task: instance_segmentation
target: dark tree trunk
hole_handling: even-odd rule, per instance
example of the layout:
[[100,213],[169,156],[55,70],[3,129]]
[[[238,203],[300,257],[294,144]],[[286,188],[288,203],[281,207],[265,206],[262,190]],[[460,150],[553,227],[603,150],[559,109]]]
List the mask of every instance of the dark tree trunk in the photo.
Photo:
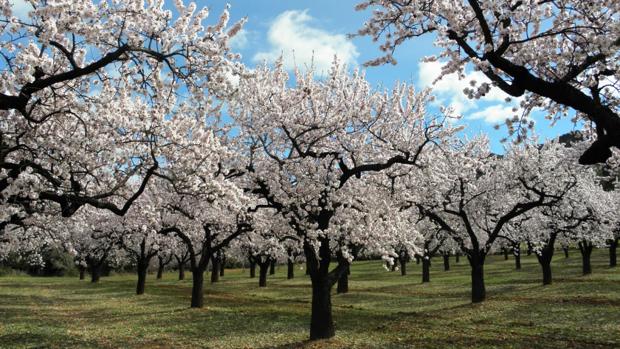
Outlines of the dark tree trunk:
[[136,289],[136,295],[140,295],[144,294],[145,290],[145,286],[148,268],[148,261],[141,261],[143,262],[138,262],[137,269],[138,279]]
[[579,242],[579,247],[582,257],[582,271],[583,275],[588,275],[592,273],[591,262],[591,253],[593,248],[593,244],[590,242],[584,240]]
[[250,278],[255,278],[256,270],[256,263],[253,259],[251,260],[250,261]]
[[220,264],[219,276],[222,277],[225,275],[225,262],[226,260],[224,256],[223,255]]
[[423,257],[422,258],[422,281],[423,283],[430,282],[430,258],[429,256],[425,256]]
[[420,264],[420,259],[421,259],[419,255],[415,255],[416,263],[416,265]]
[[472,292],[471,298],[473,303],[477,303],[482,302],[486,299],[486,290],[484,280],[484,256],[476,256],[472,257],[468,256],[471,268]]
[[455,262],[458,263],[460,262],[460,252],[457,252],[455,255]]
[[509,259],[509,255],[508,257],[509,252],[508,248],[503,248],[504,260],[508,260]]
[[101,275],[102,270],[103,262],[96,262],[89,265],[89,269],[91,276],[91,283],[95,283],[99,282]]
[[85,267],[84,267],[80,265],[78,268],[79,270],[79,278],[80,280],[84,280],[85,276]]
[[184,280],[185,278],[185,265],[184,263],[180,263],[178,266],[178,280]]
[[93,269],[91,272],[91,282],[94,283],[98,283],[100,279],[100,270],[96,269]]
[[288,259],[287,266],[287,279],[293,279],[294,277],[294,262],[290,259]]
[[[399,262],[400,266],[401,276],[406,276],[407,274],[406,266],[407,266],[408,259],[406,255],[400,255],[399,258]],[[350,268],[346,270],[349,271]]]
[[274,259],[270,264],[269,275],[274,275],[275,273],[276,262]]
[[214,256],[211,260],[212,260],[211,279],[211,283],[214,283],[219,282],[220,268],[220,259]]
[[348,272],[347,272],[350,267],[348,265],[347,267],[347,271],[344,272],[343,272],[338,280],[337,285],[337,293],[340,294],[344,293],[348,293],[349,289],[348,276],[349,276]]
[[554,249],[553,245],[548,245],[542,249],[540,253],[536,255],[543,272],[543,285],[548,285],[552,284],[552,276],[551,263],[554,253]]
[[449,256],[450,258],[449,254],[444,254],[443,257],[444,271],[449,271],[450,269],[450,265]]
[[260,263],[259,264],[259,287],[266,287],[267,285],[267,274],[271,263],[268,261]]
[[528,240],[527,245],[527,256],[530,256],[533,251],[533,247],[531,243]]
[[619,240],[620,239],[616,238],[612,240],[610,240],[609,253],[609,266],[612,267],[616,267],[617,265],[617,249]]
[[165,265],[162,260],[159,260],[158,268],[157,272],[156,279],[162,279],[164,271]]
[[191,308],[202,308],[204,304],[204,294],[203,290],[204,280],[204,268],[194,268],[192,271],[192,289]]
[[515,256],[515,269],[517,270],[521,270],[521,248],[517,245],[515,245],[512,249],[512,255]]
[[565,258],[569,258],[569,248],[567,247],[562,247],[562,250],[563,248]]
[[335,335],[335,330],[332,316],[331,295],[330,291],[331,287],[326,277],[321,277],[317,276],[312,278],[312,309],[310,335],[311,340],[330,338]]
[[310,273],[310,269],[309,262],[307,259],[305,263],[306,264],[305,273],[305,275],[308,275],[309,277]]

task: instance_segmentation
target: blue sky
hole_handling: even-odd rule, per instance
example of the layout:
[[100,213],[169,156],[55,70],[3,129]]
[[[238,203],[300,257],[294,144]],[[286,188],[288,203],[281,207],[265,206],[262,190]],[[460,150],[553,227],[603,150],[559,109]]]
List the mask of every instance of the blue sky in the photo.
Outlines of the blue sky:
[[[346,34],[355,33],[369,16],[369,12],[358,12],[353,9],[359,0],[264,0],[260,1],[230,0],[232,20],[237,20],[247,15],[248,21],[240,37],[233,41],[233,48],[242,54],[244,63],[252,67],[264,60],[272,61],[282,54],[288,67],[309,65],[312,59],[319,70],[327,69],[335,53],[350,66],[361,66],[364,62],[382,55],[377,44],[366,37],[347,39]],[[440,52],[433,44],[433,37],[429,36],[405,43],[394,55],[399,64],[366,68],[366,77],[376,88],[390,88],[398,81],[412,83],[418,88],[434,86],[437,104],[452,106],[463,118],[461,122],[467,126],[467,134],[487,133],[494,152],[502,152],[503,146],[499,141],[508,135],[504,127],[496,131],[493,126],[512,116],[512,108],[518,101],[505,102],[506,94],[495,88],[484,100],[469,101],[462,92],[472,78],[480,82],[487,80],[481,73],[468,71],[467,79],[459,81],[456,76],[450,76],[433,85],[435,79],[439,73],[441,63],[421,63],[421,58]],[[551,128],[540,112],[532,115],[536,123],[536,131],[542,140],[566,133],[576,127],[566,118]],[[198,5],[209,6],[213,14],[218,14],[226,6],[224,1],[200,1]]]
[[[230,13],[233,22],[247,16],[248,20],[242,32],[232,42],[233,50],[242,54],[243,62],[249,66],[254,66],[264,60],[271,62],[283,54],[287,68],[308,66],[313,61],[317,71],[326,71],[335,55],[351,67],[360,67],[365,62],[381,55],[378,43],[374,43],[367,37],[347,38],[347,34],[355,33],[369,16],[369,12],[358,12],[353,9],[360,0],[235,0],[224,1],[216,0],[201,0],[197,2],[198,7],[210,7],[209,23],[215,21],[228,2],[231,6]],[[494,89],[483,100],[469,101],[462,92],[472,78],[480,82],[487,80],[481,73],[469,71],[466,79],[460,80],[454,75],[445,77],[439,82],[432,85],[440,70],[441,62],[429,63],[420,62],[421,58],[438,53],[438,49],[433,44],[433,37],[429,36],[408,42],[399,48],[394,56],[399,64],[366,68],[366,77],[375,88],[390,88],[397,82],[413,83],[417,88],[433,86],[437,105],[452,106],[458,114],[463,115],[461,122],[467,126],[466,132],[469,136],[484,132],[490,137],[493,151],[502,152],[503,146],[499,140],[507,136],[507,131],[503,128],[496,130],[492,127],[513,115],[511,110],[518,101],[505,102],[506,95],[498,89]],[[540,112],[532,116],[536,122],[536,130],[542,139],[551,138],[569,131],[575,127],[566,118],[551,128]],[[25,10],[24,0],[13,0],[17,10]],[[174,8],[172,0],[166,0],[166,7]]]

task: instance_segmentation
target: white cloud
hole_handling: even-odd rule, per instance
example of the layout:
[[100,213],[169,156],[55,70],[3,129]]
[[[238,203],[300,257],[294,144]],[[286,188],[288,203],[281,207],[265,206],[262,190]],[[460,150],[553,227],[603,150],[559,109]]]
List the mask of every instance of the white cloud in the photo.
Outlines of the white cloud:
[[313,18],[309,15],[307,10],[303,11],[292,10],[281,13],[272,23],[268,31],[268,41],[271,47],[267,51],[259,52],[253,57],[254,61],[262,61],[273,62],[283,55],[285,69],[292,69],[296,67],[303,68],[314,66],[317,73],[328,72],[335,55],[343,64],[354,65],[359,54],[355,45],[342,34],[334,34],[312,26]]
[[249,34],[247,30],[243,29],[241,29],[237,34],[230,39],[229,44],[230,47],[235,50],[242,49],[246,47],[249,41]]
[[473,113],[469,115],[469,119],[477,120],[480,119],[485,121],[485,122],[494,124],[503,123],[507,119],[511,119],[515,114],[511,105],[505,105],[497,104],[485,108],[479,111]]
[[490,81],[482,72],[476,71],[466,73],[464,78],[460,80],[456,73],[445,76],[434,84],[433,83],[441,73],[441,69],[444,63],[436,61],[434,62],[422,62],[418,64],[419,76],[419,84],[423,87],[431,87],[436,98],[436,102],[441,105],[452,107],[456,114],[463,115],[469,119],[481,119],[489,123],[496,123],[501,122],[515,114],[511,109],[516,105],[518,105],[519,99],[514,99],[510,102],[506,102],[508,95],[498,88],[494,87],[483,97],[479,99],[470,99],[462,92],[466,88],[471,88],[470,81],[475,80],[479,86],[482,82],[490,83]]

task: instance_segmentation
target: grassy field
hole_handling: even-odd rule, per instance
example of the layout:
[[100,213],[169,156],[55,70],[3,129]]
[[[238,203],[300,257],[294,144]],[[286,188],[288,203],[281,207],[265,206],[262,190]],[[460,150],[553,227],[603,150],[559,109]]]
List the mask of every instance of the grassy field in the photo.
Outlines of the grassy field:
[[469,300],[469,267],[464,259],[457,265],[452,258],[452,270],[444,273],[440,257],[436,259],[431,270],[431,284],[421,284],[421,266],[410,263],[408,276],[403,277],[397,272],[386,272],[379,262],[358,262],[353,265],[350,281],[350,294],[333,296],[337,336],[329,341],[307,342],[310,305],[309,281],[299,269],[294,280],[285,280],[286,267],[280,267],[275,276],[268,279],[268,288],[258,289],[258,279],[249,279],[245,270],[228,270],[220,283],[206,286],[205,309],[188,309],[192,280],[177,281],[175,273],[167,273],[162,281],[149,274],[146,295],[134,296],[135,275],[117,275],[105,278],[97,285],[71,278],[39,278],[24,276],[0,277],[0,347],[55,347],[190,348],[197,347],[220,348],[436,348],[466,347],[563,348],[620,348],[620,268],[608,269],[605,249],[593,254],[593,276],[580,277],[580,257],[575,250],[567,260],[559,252],[553,264],[554,285],[541,287],[539,267],[533,257],[524,258],[522,271],[513,271],[514,261],[495,256],[489,259],[486,268],[488,301],[473,306]]

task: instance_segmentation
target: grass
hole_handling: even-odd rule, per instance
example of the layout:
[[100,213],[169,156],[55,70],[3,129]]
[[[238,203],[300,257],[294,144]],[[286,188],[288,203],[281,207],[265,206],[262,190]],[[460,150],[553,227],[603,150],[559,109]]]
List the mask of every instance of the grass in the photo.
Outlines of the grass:
[[206,286],[205,309],[189,309],[191,280],[177,281],[175,273],[167,273],[161,281],[149,274],[145,296],[134,296],[136,276],[127,274],[104,278],[97,284],[66,277],[50,278],[11,276],[0,277],[0,348],[65,348],[69,347],[122,348],[291,348],[444,348],[461,347],[484,348],[620,348],[620,268],[608,269],[606,250],[600,250],[593,253],[593,275],[581,276],[580,256],[574,250],[568,260],[558,253],[553,264],[554,284],[542,287],[540,268],[533,257],[524,257],[522,271],[513,271],[514,260],[504,261],[502,256],[490,257],[485,268],[488,301],[473,306],[469,300],[469,268],[464,257],[458,265],[451,258],[452,270],[444,273],[440,257],[435,259],[431,271],[431,284],[421,284],[421,265],[408,264],[409,275],[403,277],[397,272],[386,272],[378,261],[353,263],[349,293],[332,297],[337,335],[332,340],[307,342],[311,292],[308,278],[297,268],[295,280],[285,280],[286,267],[279,267],[276,275],[268,279],[268,288],[258,289],[258,279],[248,279],[247,270],[229,270],[219,283]]

